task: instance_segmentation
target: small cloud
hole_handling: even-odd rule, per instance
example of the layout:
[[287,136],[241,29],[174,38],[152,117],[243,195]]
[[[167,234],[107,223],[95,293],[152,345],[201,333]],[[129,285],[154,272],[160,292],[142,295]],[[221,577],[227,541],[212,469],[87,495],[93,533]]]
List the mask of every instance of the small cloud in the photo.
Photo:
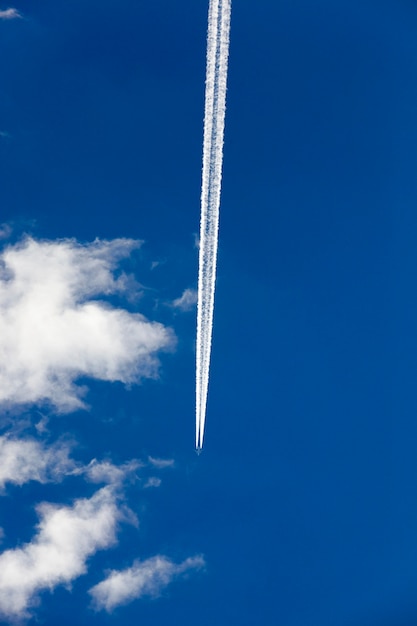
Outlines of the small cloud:
[[42,435],[48,432],[48,427],[49,419],[46,415],[41,415],[41,419],[35,424],[35,428],[38,434]]
[[[126,479],[133,479],[137,478],[136,470],[144,466],[144,464],[135,459],[118,466],[108,461],[98,461],[94,459],[87,465],[83,465],[74,461],[70,456],[71,446],[65,442],[57,442],[49,446],[29,437],[18,438],[11,435],[2,435],[0,439],[0,492],[8,484],[22,485],[31,481],[36,481],[43,484],[61,482],[66,476],[79,476],[94,484],[104,483],[115,488],[121,487]],[[154,483],[145,486],[159,486]]]
[[154,477],[150,477],[147,481],[144,486],[144,488],[156,488],[160,486],[162,482],[160,478]]
[[[9,224],[5,223],[4,224],[0,224],[0,240],[4,239],[8,239],[11,236],[12,232],[12,228]],[[8,136],[6,135],[2,135],[0,132],[0,136]]]
[[164,556],[156,556],[144,561],[135,561],[132,567],[121,571],[111,570],[107,578],[92,588],[89,592],[93,599],[93,603],[96,610],[105,610],[109,613],[118,606],[123,605],[145,596],[157,597],[165,587],[175,579],[193,570],[201,569],[206,565],[203,556],[190,557],[178,565]]
[[22,485],[30,481],[37,481],[41,483],[58,482],[75,470],[76,466],[75,462],[69,458],[70,449],[67,444],[57,443],[49,447],[31,438],[19,439],[3,435],[0,439],[0,489],[4,488],[7,483]]
[[197,302],[197,291],[192,289],[187,288],[179,298],[175,299],[172,303],[172,307],[173,307],[182,311],[185,312],[191,311],[195,306]]
[[158,469],[163,469],[174,466],[175,462],[173,459],[164,459],[156,458],[149,456],[148,459],[149,463],[151,464]]
[[37,603],[39,593],[43,590],[52,590],[59,585],[69,585],[72,580],[87,572],[87,559],[99,550],[108,548],[116,543],[116,532],[118,524],[124,517],[117,503],[117,499],[111,487],[103,487],[89,499],[77,499],[72,506],[61,506],[44,503],[38,506],[37,510],[40,520],[37,533],[31,541],[21,547],[4,551],[0,556],[0,616],[10,619],[30,617],[28,610]]
[[8,8],[4,10],[0,10],[0,20],[5,20],[18,19],[22,18],[22,16],[18,10],[14,8]]
[[117,466],[108,461],[99,462],[94,459],[83,471],[91,482],[96,483],[105,483],[113,485],[118,485],[122,483],[126,477],[135,473],[138,468],[142,467],[142,464],[135,460],[131,461],[119,466]]

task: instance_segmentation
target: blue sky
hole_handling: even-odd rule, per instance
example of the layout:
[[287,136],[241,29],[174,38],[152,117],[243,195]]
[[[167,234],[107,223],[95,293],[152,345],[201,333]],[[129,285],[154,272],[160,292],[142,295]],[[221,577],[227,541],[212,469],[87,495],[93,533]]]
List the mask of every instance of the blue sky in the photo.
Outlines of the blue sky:
[[74,0],[70,2],[43,0],[0,5],[0,181],[1,234],[0,309],[1,494],[0,611],[5,624],[16,618],[46,624],[168,624],[298,626],[415,626],[417,619],[417,292],[417,7],[411,0],[236,1],[233,5],[214,335],[204,454],[194,453],[195,310],[177,302],[187,289],[196,289],[204,91],[207,2]]

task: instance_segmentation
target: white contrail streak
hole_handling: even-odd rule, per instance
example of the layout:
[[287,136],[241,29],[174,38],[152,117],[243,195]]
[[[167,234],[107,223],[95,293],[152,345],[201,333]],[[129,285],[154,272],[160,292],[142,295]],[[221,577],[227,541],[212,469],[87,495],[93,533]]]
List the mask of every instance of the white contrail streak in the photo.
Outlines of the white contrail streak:
[[212,334],[218,238],[219,211],[221,187],[227,75],[231,6],[231,0],[210,0],[208,20],[206,80],[204,131],[200,235],[197,320],[196,373],[196,449],[201,450],[203,443],[207,398]]

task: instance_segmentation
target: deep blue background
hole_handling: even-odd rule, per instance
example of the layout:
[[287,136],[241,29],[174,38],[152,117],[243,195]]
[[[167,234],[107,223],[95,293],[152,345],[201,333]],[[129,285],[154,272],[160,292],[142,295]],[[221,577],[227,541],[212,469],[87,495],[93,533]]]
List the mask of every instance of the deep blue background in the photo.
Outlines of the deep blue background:
[[[161,379],[127,392],[117,385],[91,384],[91,412],[54,421],[56,435],[66,429],[78,436],[85,459],[109,453],[117,462],[148,454],[175,457],[177,466],[156,492],[131,492],[131,504],[143,521],[139,533],[126,528],[119,548],[93,558],[89,575],[75,582],[72,595],[61,589],[46,598],[37,613],[43,624],[196,624],[203,626],[414,626],[417,622],[417,4],[410,0],[235,0],[233,5],[219,259],[211,376],[204,454],[194,456],[194,315],[175,315],[163,304],[197,282],[197,257],[192,235],[198,232],[207,1],[181,1],[40,0],[16,4],[26,19],[0,23],[0,129],[11,136],[0,139],[0,218],[40,237],[136,237],[147,241],[130,265],[148,290],[141,305],[149,316],[174,326],[180,342],[176,354],[164,357]],[[101,579],[104,567],[123,567],[159,552],[178,560],[195,553],[205,553],[207,572],[171,586],[160,600],[136,602],[110,616],[90,615],[84,591]],[[10,516],[21,521],[19,538],[28,540],[34,519],[15,513],[44,498],[62,502],[79,494],[73,484],[13,491],[2,501],[4,529]]]

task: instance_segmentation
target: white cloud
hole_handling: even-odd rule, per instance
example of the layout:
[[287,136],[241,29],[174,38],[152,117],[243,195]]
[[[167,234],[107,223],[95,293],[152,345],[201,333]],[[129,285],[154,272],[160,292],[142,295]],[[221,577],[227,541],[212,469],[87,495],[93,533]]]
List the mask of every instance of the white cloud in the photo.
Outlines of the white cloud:
[[6,483],[21,485],[32,480],[43,483],[59,481],[66,475],[74,470],[76,464],[69,457],[70,450],[68,444],[58,443],[48,447],[37,441],[29,438],[23,439],[17,439],[2,435],[0,439],[0,489],[3,489]]
[[126,284],[125,276],[115,279],[114,272],[121,259],[141,243],[126,239],[99,241],[82,245],[73,240],[39,241],[28,238],[19,244],[7,247],[0,255],[0,403],[17,404],[51,402],[61,413],[84,407],[81,397],[84,390],[74,383],[81,376],[126,383],[138,382],[143,378],[156,376],[158,369],[157,351],[172,348],[174,341],[174,333],[161,324],[149,321],[140,314],[133,314],[119,308],[114,308],[96,297],[124,291]]
[[181,296],[173,301],[172,304],[173,307],[185,312],[191,311],[195,306],[197,302],[197,291],[192,289],[186,289]]
[[165,263],[164,259],[163,261],[158,260],[151,262],[151,264],[150,269],[153,270]]
[[18,10],[14,8],[9,8],[4,10],[0,10],[0,20],[4,20],[17,19],[22,17]]
[[117,466],[108,461],[99,462],[94,459],[82,472],[86,474],[89,480],[94,483],[105,483],[115,485],[120,485],[128,475],[134,475],[137,469],[143,465],[136,460],[133,460],[119,466]]
[[65,442],[56,442],[50,446],[31,438],[18,438],[14,436],[6,435],[0,437],[0,492],[7,483],[22,485],[30,481],[36,481],[41,483],[58,482],[70,475],[84,477],[90,482],[98,484],[103,483],[119,488],[127,478],[137,479],[136,471],[145,465],[137,460],[131,460],[118,466],[108,461],[98,461],[94,459],[87,465],[83,465],[70,458],[71,446]]
[[173,459],[164,459],[156,458],[149,456],[148,457],[149,463],[151,464],[158,469],[163,469],[171,467],[173,467],[175,462]]
[[160,486],[162,482],[160,478],[156,477],[150,477],[147,481],[144,486],[144,488],[149,488],[158,487]]
[[142,562],[135,561],[132,567],[121,571],[112,570],[107,578],[92,588],[89,592],[93,598],[93,603],[96,609],[111,612],[115,607],[128,603],[145,595],[154,597],[159,595],[163,588],[167,586],[174,579],[191,570],[203,568],[205,564],[204,557],[198,556],[189,558],[177,565],[165,556],[156,556]]
[[94,494],[92,498],[76,500],[73,506],[60,506],[43,503],[36,508],[40,518],[37,534],[31,542],[20,548],[5,551],[0,556],[0,614],[7,618],[28,617],[28,609],[36,604],[38,593],[49,588],[51,592],[56,585],[68,584],[73,580],[86,572],[86,560],[97,551],[113,545],[116,541],[117,522],[123,517],[112,487],[105,487]]

